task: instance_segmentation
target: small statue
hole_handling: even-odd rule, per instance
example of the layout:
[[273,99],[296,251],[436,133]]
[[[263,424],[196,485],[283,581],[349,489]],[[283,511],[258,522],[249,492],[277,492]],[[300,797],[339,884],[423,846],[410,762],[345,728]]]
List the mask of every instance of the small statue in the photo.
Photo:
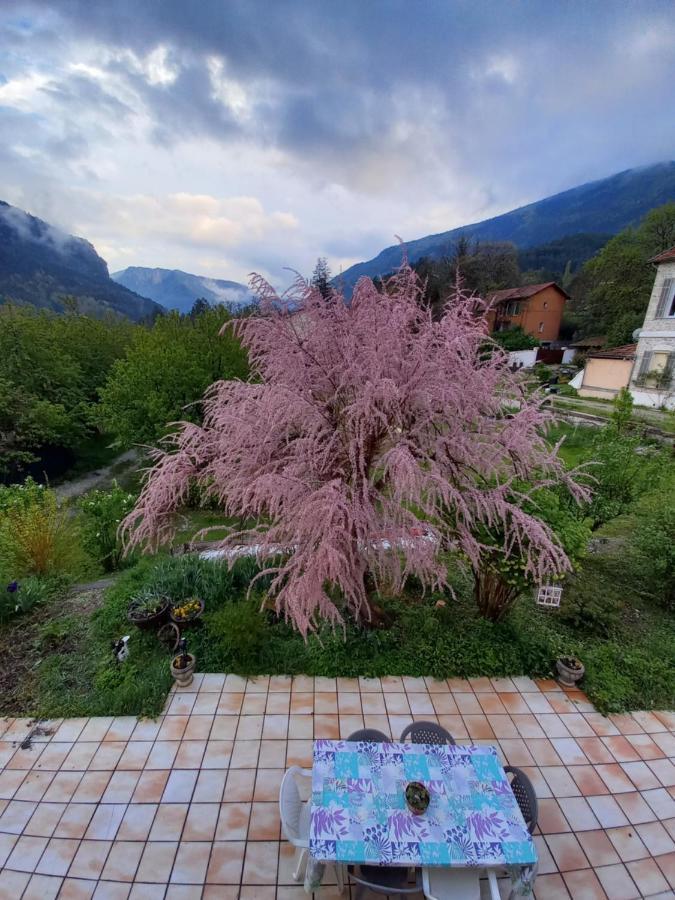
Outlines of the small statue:
[[114,659],[118,663],[122,663],[128,658],[129,654],[128,642],[130,636],[128,635],[112,642],[112,647]]

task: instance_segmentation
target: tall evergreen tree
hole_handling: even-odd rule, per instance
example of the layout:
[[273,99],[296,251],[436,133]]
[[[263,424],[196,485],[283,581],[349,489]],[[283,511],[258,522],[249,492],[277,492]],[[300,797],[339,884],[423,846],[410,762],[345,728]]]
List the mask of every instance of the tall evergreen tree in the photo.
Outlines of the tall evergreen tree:
[[329,299],[332,294],[332,289],[330,284],[331,278],[331,272],[325,257],[318,257],[316,265],[311,279],[311,283],[314,288],[318,289],[324,299]]

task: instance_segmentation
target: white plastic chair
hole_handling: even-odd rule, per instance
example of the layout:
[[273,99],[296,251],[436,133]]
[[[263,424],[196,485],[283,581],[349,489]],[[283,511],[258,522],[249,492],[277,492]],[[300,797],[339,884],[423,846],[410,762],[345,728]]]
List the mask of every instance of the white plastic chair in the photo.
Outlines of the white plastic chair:
[[[422,872],[423,891],[427,900],[480,900],[480,870],[471,868],[431,868],[423,867]],[[487,870],[488,881],[492,900],[500,900],[500,894],[495,873],[491,870]]]
[[[298,786],[298,779],[304,780],[308,787],[311,796],[311,781],[312,773],[311,769],[303,769],[298,766],[292,766],[285,773],[280,787],[279,800],[280,816],[283,833],[289,842],[295,846],[297,851],[296,864],[293,877],[295,881],[303,880],[308,858],[310,823],[310,812],[311,800],[302,800]],[[343,867],[335,863],[336,882],[341,893],[344,887],[344,878]]]

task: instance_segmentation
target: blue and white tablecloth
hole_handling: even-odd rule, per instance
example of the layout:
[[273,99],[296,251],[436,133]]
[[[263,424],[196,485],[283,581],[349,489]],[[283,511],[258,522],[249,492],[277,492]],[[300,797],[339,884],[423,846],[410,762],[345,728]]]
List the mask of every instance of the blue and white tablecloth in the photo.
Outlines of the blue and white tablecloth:
[[[537,862],[536,850],[494,747],[356,742],[317,740],[314,744],[309,852],[314,860],[406,866],[528,866]],[[410,781],[419,781],[428,788],[432,802],[424,815],[413,815],[406,806],[404,791]]]

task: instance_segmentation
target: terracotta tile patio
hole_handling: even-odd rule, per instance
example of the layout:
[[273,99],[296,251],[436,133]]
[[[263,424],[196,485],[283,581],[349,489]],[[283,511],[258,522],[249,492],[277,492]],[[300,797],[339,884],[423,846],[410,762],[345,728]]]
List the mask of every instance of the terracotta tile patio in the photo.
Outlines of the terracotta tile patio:
[[[413,717],[440,721],[460,742],[490,743],[498,747],[503,761],[526,769],[540,798],[539,828],[535,837],[540,859],[537,900],[588,900],[675,896],[675,713],[664,712],[602,717],[579,691],[563,691],[555,681],[515,679],[333,678],[242,677],[211,674],[196,676],[190,688],[172,692],[158,721],[111,717],[42,722],[39,731],[29,719],[0,720],[0,900],[67,898],[165,900],[293,900],[308,896],[292,879],[293,848],[281,839],[276,795],[286,766],[311,766],[312,738],[345,736],[361,726],[375,727],[396,737]],[[327,885],[317,897],[338,897],[336,887]]]

